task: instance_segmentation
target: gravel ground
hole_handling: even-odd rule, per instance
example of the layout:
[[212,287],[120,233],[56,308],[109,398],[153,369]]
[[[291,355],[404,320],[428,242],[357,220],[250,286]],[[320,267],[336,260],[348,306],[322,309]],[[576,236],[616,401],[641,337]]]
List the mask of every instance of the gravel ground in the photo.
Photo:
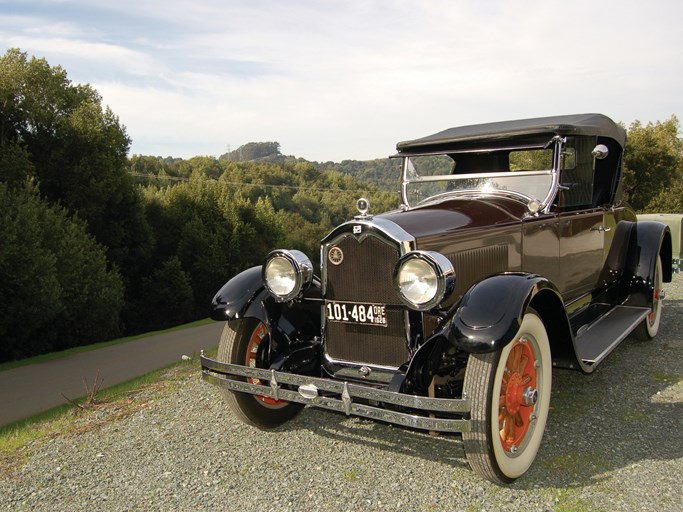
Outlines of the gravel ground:
[[468,469],[459,436],[433,436],[317,410],[306,410],[283,429],[264,433],[240,423],[224,408],[218,389],[201,381],[196,367],[183,366],[170,371],[166,380],[131,395],[128,400],[99,406],[77,417],[64,432],[36,441],[0,461],[0,510],[115,510],[253,510],[276,511],[330,510],[481,511],[683,510],[683,335],[681,331],[683,307],[683,275],[666,285],[667,299],[660,333],[653,342],[640,342],[629,337],[591,376],[569,371],[555,371],[550,417],[541,451],[529,474],[506,488],[480,480]]

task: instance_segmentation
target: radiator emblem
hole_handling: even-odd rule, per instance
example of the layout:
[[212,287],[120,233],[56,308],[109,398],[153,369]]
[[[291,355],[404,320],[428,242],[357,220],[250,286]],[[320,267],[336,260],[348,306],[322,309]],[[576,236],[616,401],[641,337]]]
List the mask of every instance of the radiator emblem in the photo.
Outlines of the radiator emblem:
[[334,265],[340,265],[344,258],[343,252],[340,248],[335,246],[330,249],[328,253],[328,258],[330,262]]

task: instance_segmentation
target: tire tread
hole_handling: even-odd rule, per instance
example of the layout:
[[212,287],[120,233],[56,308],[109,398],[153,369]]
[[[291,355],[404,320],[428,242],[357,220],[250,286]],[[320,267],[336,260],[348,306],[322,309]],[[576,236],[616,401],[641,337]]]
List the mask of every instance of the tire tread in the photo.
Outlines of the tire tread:
[[[495,353],[488,353],[484,354],[472,354],[469,358],[467,371],[465,376],[464,389],[470,390],[472,405],[471,416],[473,421],[480,421],[476,418],[488,417],[485,410],[489,401],[488,397],[491,391],[491,385],[499,354]],[[503,484],[513,481],[501,474],[492,464],[493,452],[484,432],[488,432],[489,426],[487,425],[482,429],[473,428],[471,432],[463,433],[463,444],[468,462],[475,473],[492,482]]]
[[[260,404],[252,394],[238,392],[225,389],[220,389],[224,401],[230,410],[240,421],[257,428],[267,430],[276,428],[298,415],[303,408],[300,404],[290,403],[279,409],[269,409]],[[255,319],[240,320],[235,331],[234,323],[226,322],[220,339],[217,357],[218,361],[240,364],[246,363],[241,356],[242,344],[248,343],[248,339],[258,323]]]

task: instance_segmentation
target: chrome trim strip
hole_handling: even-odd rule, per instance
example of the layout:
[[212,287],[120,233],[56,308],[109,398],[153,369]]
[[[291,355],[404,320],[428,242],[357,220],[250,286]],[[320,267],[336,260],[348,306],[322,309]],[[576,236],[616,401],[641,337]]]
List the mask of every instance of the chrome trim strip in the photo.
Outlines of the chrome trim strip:
[[[339,237],[347,235],[356,237],[362,239],[370,235],[374,235],[384,241],[388,239],[392,241],[398,246],[400,255],[404,254],[415,249],[415,240],[414,236],[405,231],[402,227],[392,221],[379,217],[369,217],[366,219],[357,219],[343,223],[326,235],[321,242],[321,265],[324,261],[324,251],[326,247],[336,242]],[[360,234],[353,234],[353,226],[363,226]]]
[[[472,407],[468,399],[447,399],[423,397],[398,393],[350,383],[321,378],[305,376],[220,362],[201,356],[202,372],[203,380],[227,389],[289,401],[331,410],[419,429],[448,432],[469,432],[470,420],[427,417],[384,409],[354,402],[354,397],[421,410],[432,413],[468,413]],[[340,398],[302,393],[282,388],[281,383],[308,390],[314,387],[318,390],[339,395]],[[270,381],[269,385],[262,385],[230,379],[229,376],[249,377],[263,381]]]
[[551,187],[547,195],[541,202],[539,210],[543,213],[550,213],[552,206],[552,201],[556,196],[559,189],[560,179],[560,170],[563,164],[563,153],[567,138],[557,135],[548,143],[548,147],[552,142],[554,145],[552,180]]
[[[388,371],[366,364],[354,367],[350,366],[345,366],[334,372],[334,379],[339,380],[343,380],[348,379],[352,381],[360,381],[377,384],[389,385],[395,375],[396,369]],[[364,369],[366,373],[363,373]]]
[[[430,182],[449,181],[456,181],[466,179],[493,178],[502,177],[500,176],[506,174],[502,172],[483,172],[481,173],[457,174],[452,175],[422,176],[409,180],[410,183]],[[548,176],[552,175],[553,170],[535,170],[533,171],[516,171],[513,173],[507,172],[508,176],[514,175],[515,177],[524,176]],[[524,197],[528,197],[523,194],[518,194]]]
[[[378,365],[373,363],[349,361],[331,358],[326,352],[323,352],[324,359],[329,363],[342,367],[347,368],[355,368],[359,369],[364,366],[369,367],[374,370],[396,372],[400,367]],[[409,326],[408,321],[405,325]],[[325,320],[323,317],[323,323]],[[406,318],[407,320],[407,313]]]

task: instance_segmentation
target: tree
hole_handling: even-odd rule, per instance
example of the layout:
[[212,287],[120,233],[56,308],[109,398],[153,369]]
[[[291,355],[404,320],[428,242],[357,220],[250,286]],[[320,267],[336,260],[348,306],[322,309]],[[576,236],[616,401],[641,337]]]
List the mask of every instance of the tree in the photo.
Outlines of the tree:
[[84,222],[69,216],[64,208],[50,204],[40,198],[36,189],[31,186],[11,190],[7,184],[0,183],[0,231],[2,238],[0,245],[0,308],[3,313],[0,318],[0,361],[9,360],[110,338],[119,333],[121,312],[123,305],[123,283],[117,271],[108,269],[104,249],[87,233]]
[[0,180],[15,183],[30,175],[35,175],[41,195],[51,202],[60,204],[86,222],[89,232],[107,248],[109,260],[123,270],[128,280],[139,279],[137,262],[149,256],[151,235],[144,219],[142,197],[127,170],[127,156],[130,140],[116,115],[108,108],[103,108],[99,94],[88,85],[73,85],[61,66],[51,67],[45,59],[29,58],[17,49],[10,49],[0,60]]
[[626,148],[624,156],[624,177],[623,181],[626,200],[639,212],[649,212],[676,209],[675,201],[669,206],[667,198],[676,199],[672,191],[681,189],[681,181],[683,177],[683,144],[679,136],[679,121],[673,116],[665,122],[648,123],[644,127],[640,121],[635,121],[629,128]]
[[207,178],[215,179],[219,178],[222,173],[222,168],[219,162],[215,158],[206,156],[202,157],[198,156],[184,161],[180,162],[175,166],[179,175],[182,176],[189,177],[194,173],[198,173]]
[[22,186],[27,182],[27,180],[35,175],[35,169],[30,160],[30,156],[26,149],[14,141],[9,141],[4,144],[0,144],[0,181],[8,184],[13,187]]
[[670,187],[662,190],[650,201],[644,211],[646,213],[683,213],[683,179],[680,179]]
[[193,318],[195,308],[191,283],[189,277],[183,270],[179,259],[174,256],[152,271],[150,276],[143,278],[140,308],[136,310],[134,318],[134,325],[143,326],[147,329],[160,329],[183,323]]

